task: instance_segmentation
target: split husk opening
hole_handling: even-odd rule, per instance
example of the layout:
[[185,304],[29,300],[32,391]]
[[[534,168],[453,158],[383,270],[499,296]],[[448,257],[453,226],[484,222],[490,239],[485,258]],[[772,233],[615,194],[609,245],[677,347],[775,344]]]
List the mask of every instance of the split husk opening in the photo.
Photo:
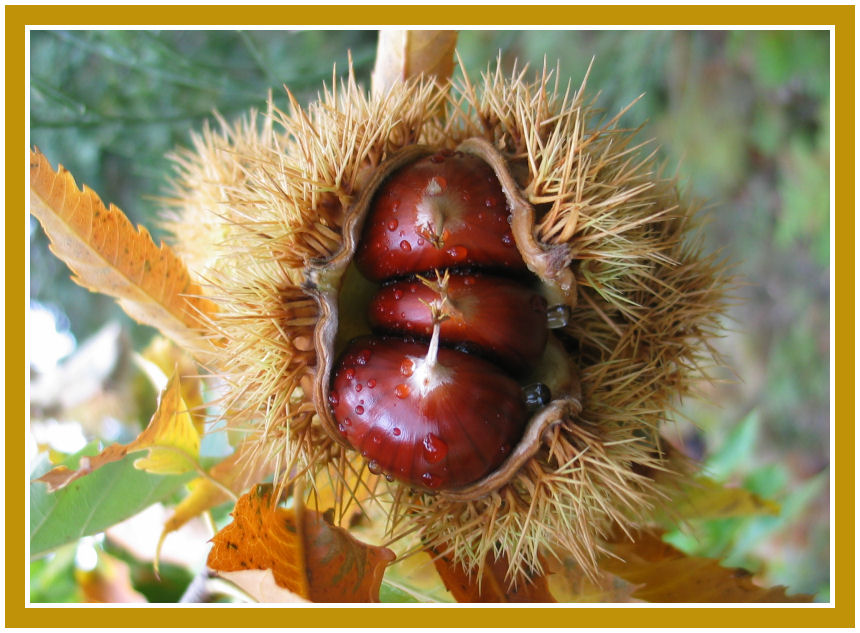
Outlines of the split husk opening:
[[[635,142],[635,131],[619,127],[619,116],[603,120],[584,90],[560,86],[557,74],[544,68],[530,82],[522,68],[507,76],[497,66],[474,83],[468,76],[445,87],[412,79],[372,97],[351,76],[340,86],[330,86],[306,110],[291,98],[289,113],[271,105],[266,115],[202,133],[192,150],[179,155],[174,209],[170,224],[179,249],[199,282],[221,309],[211,323],[221,342],[212,365],[227,387],[221,404],[233,426],[256,438],[258,458],[274,461],[280,481],[330,472],[334,481],[351,482],[335,503],[343,505],[363,486],[375,491],[386,512],[390,537],[451,555],[465,567],[476,571],[489,553],[506,557],[514,580],[539,570],[546,555],[572,555],[585,570],[595,569],[606,539],[618,529],[633,531],[671,491],[671,485],[648,474],[676,469],[660,450],[659,429],[716,359],[708,340],[719,334],[725,276],[720,262],[702,251],[692,207],[679,196],[674,182],[661,174],[654,152]],[[528,455],[499,482],[488,483],[479,495],[433,494],[379,481],[363,468],[348,472],[348,452],[317,403],[324,403],[333,356],[321,359],[318,348],[338,345],[337,291],[362,227],[356,213],[392,166],[436,149],[459,148],[480,154],[498,172],[510,201],[516,242],[553,303],[568,303],[571,313],[567,326],[556,332],[545,358],[570,373],[551,389],[572,399],[549,405],[546,418],[529,431]]]

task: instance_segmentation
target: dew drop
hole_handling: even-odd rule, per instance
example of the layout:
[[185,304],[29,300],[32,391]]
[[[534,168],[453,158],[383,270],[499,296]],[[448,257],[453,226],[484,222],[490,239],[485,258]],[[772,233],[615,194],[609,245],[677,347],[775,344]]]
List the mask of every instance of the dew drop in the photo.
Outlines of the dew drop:
[[393,435],[395,436],[399,436],[401,435],[401,431],[398,427],[394,427],[392,431]]
[[546,311],[547,317],[547,326],[551,329],[556,329],[566,327],[569,322],[571,314],[570,307],[564,304],[560,304],[551,307]]
[[468,256],[468,251],[465,247],[461,246],[456,246],[448,249],[446,253],[456,261],[461,261]]
[[395,219],[393,219],[388,222],[387,227],[389,231],[395,231],[398,227],[398,221]]
[[364,349],[359,352],[356,361],[358,365],[364,366],[368,363],[371,357],[371,351],[368,349]]
[[356,382],[354,386],[355,391],[357,392],[361,392],[363,387],[361,383]]
[[414,362],[409,358],[404,358],[400,366],[400,373],[404,376],[408,377],[412,375],[414,370]]
[[362,405],[357,405],[354,410],[356,414],[360,415],[364,414],[365,409],[364,408]]
[[448,451],[448,445],[439,437],[429,432],[425,437],[423,442],[424,456],[427,461],[432,464],[435,464],[444,459]]
[[381,445],[383,440],[382,433],[379,429],[375,428],[370,432],[370,438],[372,443],[377,446]]
[[497,204],[497,200],[495,198],[491,197],[487,197],[484,202],[486,207],[492,207]]
[[418,246],[422,246],[425,244],[425,240],[422,238],[418,238],[417,240],[417,244]]
[[329,402],[334,408],[339,404],[339,395],[337,391],[331,390],[328,397]]
[[340,433],[345,435],[347,432],[347,427],[345,424],[341,423],[338,426],[338,431],[339,429]]
[[379,463],[375,460],[370,460],[368,463],[368,470],[372,473],[377,475],[381,473],[382,469]]
[[403,292],[402,290],[398,288],[393,291],[393,295],[395,300],[400,300],[403,296]]
[[428,488],[437,488],[443,481],[441,477],[433,474],[429,472],[426,472],[420,476],[422,481]]
[[377,382],[375,379],[372,378],[367,381],[367,388],[372,389],[376,386]]
[[476,280],[475,277],[470,275],[463,278],[463,284],[466,286],[473,286]]
[[344,372],[344,377],[348,380],[353,380],[355,376],[355,370],[351,368],[347,368]]
[[390,474],[386,473],[385,476],[386,480],[389,482],[393,482],[395,477]]
[[502,243],[506,246],[511,247],[509,246],[513,246],[514,242],[513,236],[510,232],[506,232],[502,237]]
[[407,398],[410,394],[410,390],[409,386],[404,383],[399,383],[395,388],[395,394],[398,398],[403,399]]
[[400,242],[400,248],[405,252],[409,252],[411,251],[411,247],[410,243],[406,240],[404,240]]

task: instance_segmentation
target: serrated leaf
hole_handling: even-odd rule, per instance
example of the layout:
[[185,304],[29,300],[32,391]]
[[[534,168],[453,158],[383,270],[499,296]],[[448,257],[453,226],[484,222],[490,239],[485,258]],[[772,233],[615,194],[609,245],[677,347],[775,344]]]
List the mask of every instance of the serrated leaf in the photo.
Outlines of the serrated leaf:
[[161,396],[158,406],[149,424],[134,441],[127,445],[115,444],[109,446],[97,455],[81,458],[77,469],[71,469],[64,465],[60,465],[37,479],[47,484],[50,491],[55,491],[86,475],[96,471],[106,465],[122,459],[129,454],[145,450],[150,454],[133,462],[136,468],[158,474],[180,474],[196,468],[200,439],[181,396],[179,376],[174,374]]
[[434,78],[443,83],[452,75],[454,64],[453,56],[457,40],[457,31],[407,30],[382,30],[379,34],[376,62],[372,76],[372,89],[375,94],[384,93],[395,83],[423,75],[428,78]]
[[164,243],[157,247],[147,230],[141,226],[136,230],[122,211],[113,205],[106,208],[95,192],[87,187],[79,190],[72,175],[60,165],[55,173],[44,155],[37,150],[30,152],[30,211],[40,222],[51,241],[51,251],[67,264],[74,274],[73,280],[87,289],[113,296],[128,314],[139,322],[152,326],[189,349],[200,344],[199,331],[204,325],[201,316],[214,313],[214,303],[201,297],[201,288],[191,281],[184,263]]
[[280,508],[274,503],[272,485],[261,485],[239,499],[232,514],[234,521],[214,536],[208,562],[209,567],[219,573],[253,569],[270,570],[277,585],[302,598],[316,602],[378,602],[380,585],[386,567],[394,558],[394,554],[386,548],[367,545],[356,540],[344,529],[331,526],[321,515],[298,504],[290,509]]
[[[109,464],[87,477],[74,481],[66,487],[51,493],[43,482],[35,481],[30,483],[30,556],[35,557],[45,553],[56,547],[102,531],[115,524],[136,514],[152,504],[167,499],[190,479],[190,475],[152,475],[133,467],[134,457],[129,457]],[[80,453],[67,459],[65,464],[74,468],[82,454],[94,455],[98,447],[94,444]]]
[[632,541],[622,536],[611,544],[611,551],[617,558],[603,556],[599,562],[602,569],[638,586],[632,597],[650,602],[667,603],[766,603],[811,602],[813,597],[804,595],[786,596],[785,587],[762,588],[753,583],[748,572],[742,569],[730,569],[720,566],[717,560],[706,558],[690,557],[663,541],[658,530],[640,530],[632,533]]
[[491,553],[487,555],[480,578],[477,573],[468,573],[463,567],[448,556],[431,548],[428,552],[433,558],[434,564],[445,586],[458,602],[483,603],[557,602],[549,590],[547,579],[544,575],[535,575],[526,580],[520,580],[514,585],[508,582],[509,566],[505,557],[497,558]]

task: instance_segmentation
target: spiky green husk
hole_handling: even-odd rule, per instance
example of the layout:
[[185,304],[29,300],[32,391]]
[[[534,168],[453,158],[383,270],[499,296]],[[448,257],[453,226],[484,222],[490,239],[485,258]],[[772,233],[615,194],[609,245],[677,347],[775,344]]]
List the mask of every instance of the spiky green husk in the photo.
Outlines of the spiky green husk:
[[577,284],[575,307],[563,337],[581,372],[582,412],[558,426],[541,451],[502,489],[477,501],[458,502],[390,485],[389,527],[392,534],[418,534],[421,543],[452,554],[468,567],[477,568],[489,552],[506,555],[514,578],[539,570],[543,556],[562,551],[572,554],[586,570],[594,568],[608,534],[643,521],[669,490],[648,473],[668,469],[659,443],[659,428],[715,358],[707,340],[718,333],[724,275],[718,262],[698,251],[690,208],[679,198],[673,182],[660,174],[653,153],[632,145],[636,131],[618,128],[618,117],[599,122],[593,104],[584,101],[584,89],[560,91],[556,73],[544,71],[529,83],[521,70],[506,78],[499,70],[485,72],[478,86],[466,78],[446,89],[416,81],[394,86],[387,94],[370,98],[351,77],[304,110],[291,98],[289,114],[271,105],[258,126],[255,116],[232,127],[223,122],[220,133],[205,129],[192,150],[178,155],[176,193],[169,225],[190,268],[222,309],[212,322],[216,346],[212,368],[228,384],[222,405],[231,424],[259,436],[261,458],[275,458],[282,480],[325,469],[337,473],[348,461],[342,448],[319,429],[313,403],[305,396],[316,359],[313,347],[314,303],[301,289],[309,263],[338,251],[344,214],[376,166],[390,154],[414,142],[450,148],[475,135],[489,140],[508,160],[525,196],[536,209],[535,235],[542,243],[566,245]]

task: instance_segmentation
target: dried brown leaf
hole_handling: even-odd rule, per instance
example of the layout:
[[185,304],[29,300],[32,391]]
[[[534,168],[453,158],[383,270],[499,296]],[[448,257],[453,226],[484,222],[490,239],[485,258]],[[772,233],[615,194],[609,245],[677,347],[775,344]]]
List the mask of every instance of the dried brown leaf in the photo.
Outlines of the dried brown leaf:
[[202,298],[200,287],[191,281],[184,264],[165,243],[157,247],[147,230],[141,226],[136,230],[122,211],[113,205],[107,207],[89,187],[79,190],[72,175],[60,165],[55,173],[44,155],[36,150],[30,152],[30,211],[39,221],[50,239],[52,252],[67,264],[74,274],[73,280],[90,290],[113,296],[129,315],[141,323],[152,326],[189,349],[199,345],[199,332],[204,322],[201,316],[214,313],[214,303]]
[[450,557],[436,550],[427,550],[433,558],[434,564],[444,584],[458,602],[465,603],[488,603],[557,602],[550,592],[546,576],[538,575],[525,579],[519,579],[515,586],[508,582],[509,567],[506,558],[495,558],[492,553],[488,554],[481,574],[470,573]]
[[762,588],[752,582],[749,572],[742,569],[730,569],[720,566],[717,560],[705,558],[689,557],[672,546],[662,541],[660,532],[656,530],[640,530],[632,534],[632,541],[623,536],[609,547],[616,558],[605,556],[600,561],[601,568],[639,587],[631,597],[651,602],[668,603],[768,603],[811,602],[811,596],[798,594],[790,596],[786,595],[784,587]]
[[234,520],[214,537],[208,561],[209,567],[219,573],[247,570],[271,570],[277,585],[304,599],[316,602],[378,602],[383,573],[388,563],[394,559],[394,554],[386,548],[367,545],[356,540],[344,529],[332,526],[318,513],[300,506],[288,509],[282,508],[273,503],[272,485],[260,485],[240,499],[232,514]]
[[453,72],[454,61],[453,57],[457,39],[457,31],[407,30],[381,30],[379,36],[376,62],[372,77],[373,93],[378,94],[386,92],[392,84],[422,75],[428,78],[434,78],[441,83],[446,82]]

